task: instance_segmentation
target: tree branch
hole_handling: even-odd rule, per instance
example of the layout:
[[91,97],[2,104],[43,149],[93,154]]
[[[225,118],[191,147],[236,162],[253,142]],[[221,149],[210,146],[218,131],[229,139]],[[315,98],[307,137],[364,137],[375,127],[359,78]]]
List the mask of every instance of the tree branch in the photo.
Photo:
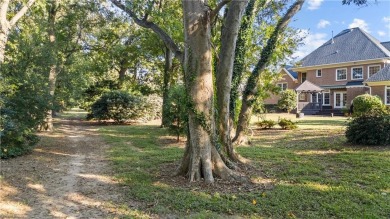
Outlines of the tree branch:
[[0,12],[0,27],[3,31],[9,28],[8,25],[9,25],[6,17],[9,3],[9,0],[3,0],[1,5]]
[[184,58],[183,53],[175,43],[171,37],[161,28],[157,25],[155,23],[144,20],[139,19],[136,15],[132,10],[121,3],[120,0],[110,0],[113,4],[122,10],[126,13],[133,19],[136,24],[144,28],[146,28],[150,29],[159,36],[159,37],[165,44],[175,55],[176,58],[182,63],[184,63]]
[[36,0],[29,0],[27,4],[28,5],[26,5],[11,19],[9,23],[10,27],[14,26],[19,19],[23,16],[32,5],[35,1]]
[[218,14],[221,9],[227,4],[231,2],[233,0],[224,0],[218,4],[215,9],[212,10],[210,14],[210,20],[214,20],[214,19]]

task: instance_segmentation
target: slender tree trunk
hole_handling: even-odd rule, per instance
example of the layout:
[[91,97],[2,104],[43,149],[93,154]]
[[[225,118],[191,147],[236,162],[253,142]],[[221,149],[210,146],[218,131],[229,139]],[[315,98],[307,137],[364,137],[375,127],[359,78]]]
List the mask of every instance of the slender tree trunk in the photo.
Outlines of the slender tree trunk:
[[257,90],[257,85],[261,72],[263,72],[267,65],[276,47],[276,44],[279,36],[284,30],[287,26],[291,19],[301,8],[305,0],[297,0],[288,10],[281,20],[278,21],[277,25],[272,33],[260,55],[260,59],[256,65],[249,78],[244,91],[242,101],[242,107],[240,112],[239,119],[236,132],[236,135],[233,140],[236,144],[240,144],[245,143],[246,139],[245,132],[249,124],[254,101]]
[[45,130],[50,131],[54,130],[53,129],[53,112],[55,92],[57,76],[57,55],[55,30],[55,26],[57,9],[57,3],[58,2],[54,1],[48,6],[48,31],[50,56],[49,61],[50,61],[49,80],[50,109],[47,113],[45,124]]
[[219,61],[216,74],[217,92],[218,120],[218,127],[220,140],[224,147],[224,149],[230,159],[234,161],[239,161],[239,156],[235,152],[232,146],[230,131],[232,124],[229,119],[230,111],[229,105],[230,101],[231,84],[235,51],[237,38],[243,13],[248,1],[234,0],[230,3],[228,12],[226,16],[222,31],[221,42],[221,50],[219,54]]
[[164,127],[168,125],[166,120],[167,108],[167,104],[168,94],[170,86],[169,81],[170,83],[171,78],[172,64],[172,53],[168,47],[166,47],[165,54],[165,62],[163,78],[163,95],[162,114],[162,122],[161,126]]
[[119,71],[118,73],[119,75],[118,80],[119,84],[119,88],[122,88],[125,78],[126,73],[128,69],[129,68],[127,68],[123,66],[121,66]]

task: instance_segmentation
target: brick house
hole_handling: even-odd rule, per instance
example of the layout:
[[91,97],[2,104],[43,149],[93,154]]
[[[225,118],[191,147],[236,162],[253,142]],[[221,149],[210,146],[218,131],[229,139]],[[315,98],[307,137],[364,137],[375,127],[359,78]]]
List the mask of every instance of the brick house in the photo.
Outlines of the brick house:
[[[294,67],[291,70],[297,73],[297,83],[286,84],[288,88],[292,88],[296,90],[298,94],[298,111],[308,114],[326,114],[331,112],[335,113],[340,112],[344,108],[348,108],[355,97],[361,94],[367,93],[377,95],[383,100],[385,104],[390,105],[390,68],[386,65],[390,64],[390,42],[382,43],[358,27],[344,30],[305,57]],[[306,81],[311,82],[303,84]]]

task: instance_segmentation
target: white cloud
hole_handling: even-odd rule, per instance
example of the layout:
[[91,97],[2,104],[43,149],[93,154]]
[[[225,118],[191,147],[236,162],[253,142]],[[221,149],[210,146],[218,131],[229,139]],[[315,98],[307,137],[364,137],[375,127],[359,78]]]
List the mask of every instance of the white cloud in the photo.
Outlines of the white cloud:
[[296,51],[293,55],[293,57],[298,59],[299,60],[303,58],[310,53],[322,45],[327,41],[326,36],[327,38],[327,34],[323,33],[310,33],[309,30],[305,30],[305,29],[300,32],[300,37],[302,37],[306,36],[306,37],[303,41],[304,45],[300,46],[300,47],[297,52]]
[[386,32],[382,31],[378,31],[378,35],[381,36],[385,36],[386,34]]
[[383,17],[382,21],[383,19],[383,23],[384,21],[386,23],[386,27],[390,29],[390,16],[388,17]]
[[314,10],[318,9],[321,5],[323,1],[324,0],[309,0],[308,3],[309,4],[308,7],[309,10]]
[[366,21],[361,19],[355,18],[351,24],[349,24],[349,28],[359,27],[365,31],[369,33],[370,33],[369,27],[367,22],[366,24]]
[[320,28],[324,28],[329,25],[330,25],[330,22],[326,20],[322,19],[321,19],[317,25],[317,28],[322,29]]

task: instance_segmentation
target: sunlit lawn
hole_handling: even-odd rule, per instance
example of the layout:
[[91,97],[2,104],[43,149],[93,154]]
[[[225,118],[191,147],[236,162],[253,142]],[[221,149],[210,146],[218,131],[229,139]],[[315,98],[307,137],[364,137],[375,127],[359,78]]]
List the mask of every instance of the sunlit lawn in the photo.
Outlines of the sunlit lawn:
[[[239,153],[243,156],[250,159],[261,174],[250,176],[254,179],[264,180],[264,174],[268,181],[272,181],[274,185],[273,189],[254,190],[250,192],[233,191],[214,193],[207,193],[193,187],[173,187],[158,181],[162,165],[170,164],[179,161],[184,150],[173,145],[162,145],[160,138],[167,135],[167,131],[156,126],[108,126],[101,129],[101,133],[112,148],[110,153],[118,179],[128,186],[127,196],[146,204],[140,210],[164,216],[174,215],[178,217],[207,218],[224,218],[230,215],[253,218],[390,218],[390,148],[380,147],[371,148],[367,147],[356,147],[346,144],[343,135],[347,117],[313,117],[305,116],[304,120],[299,118],[299,130],[285,131],[277,128],[272,130],[255,130],[252,139],[252,145],[238,148]],[[295,120],[295,116],[283,114],[269,114],[266,118],[275,120],[289,116]]]

